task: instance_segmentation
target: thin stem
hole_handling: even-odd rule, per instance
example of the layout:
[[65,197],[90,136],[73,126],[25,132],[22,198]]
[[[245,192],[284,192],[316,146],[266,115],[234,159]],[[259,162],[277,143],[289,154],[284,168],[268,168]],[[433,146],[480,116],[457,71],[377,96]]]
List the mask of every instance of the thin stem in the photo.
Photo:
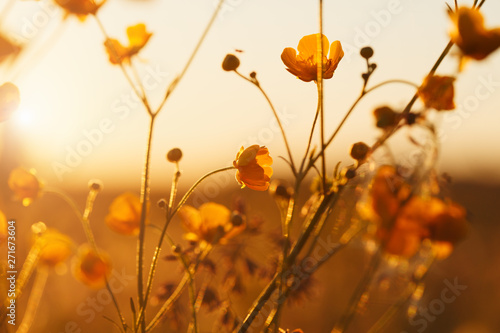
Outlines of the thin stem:
[[314,134],[315,126],[317,122],[317,118],[318,119],[321,106],[320,100],[318,98],[318,101],[315,115],[311,129],[306,150],[299,169],[299,173],[302,173],[305,162],[307,160],[309,151],[311,147],[312,139]]
[[222,7],[224,0],[219,0],[218,4],[211,17],[200,38],[183,69],[179,75],[175,78],[168,88],[164,98],[156,110],[155,114],[159,113],[170,95],[175,89],[184,76],[198,52],[207,35],[216,19],[220,10]]
[[363,294],[365,293],[366,289],[371,282],[373,278],[375,273],[378,268],[382,258],[382,250],[383,249],[379,248],[372,258],[369,266],[367,270],[365,270],[363,275],[349,301],[346,311],[342,317],[339,323],[332,331],[332,333],[341,333],[345,331],[353,319]]
[[146,327],[145,318],[145,310],[147,303],[145,302],[143,277],[144,263],[144,248],[145,238],[146,222],[149,199],[150,187],[150,181],[149,177],[150,169],[150,159],[152,144],[152,140],[155,116],[151,116],[146,149],[146,153],[141,186],[141,210],[140,227],[137,248],[137,270],[138,302],[140,308],[143,313],[143,317],[140,323],[141,331],[144,332]]
[[236,70],[234,70],[235,73],[247,81],[255,85],[263,95],[268,103],[277,122],[281,132],[287,151],[290,162],[291,168],[295,177],[297,175],[297,171],[294,162],[289,144],[283,127],[281,121],[275,108],[272,102],[261,86],[259,82],[256,78],[251,79],[246,77],[240,73]]
[[175,170],[172,181],[170,195],[168,204],[167,208],[167,212],[169,215],[175,201],[176,196],[177,192],[178,184],[181,173],[180,174],[179,163],[175,161]]
[[39,266],[37,269],[37,273],[30,295],[25,313],[21,323],[16,333],[27,333],[29,330],[35,318],[36,313],[39,305],[42,298],[43,293],[48,277],[49,272],[47,266]]
[[82,216],[82,223],[84,231],[86,235],[86,237],[89,243],[94,249],[98,253],[98,249],[91,229],[89,220],[91,212],[92,212],[94,202],[97,195],[99,191],[98,190],[90,189],[90,190],[87,197],[86,206],[84,212]]
[[318,40],[319,60],[317,64],[317,77],[318,97],[320,113],[320,127],[321,149],[320,153],[321,157],[322,177],[323,190],[323,194],[325,194],[327,190],[326,187],[326,174],[325,145],[324,120],[324,102],[323,73],[324,69],[323,56],[324,52],[323,47],[323,0],[319,0],[319,33]]
[[204,261],[211,251],[213,246],[208,245],[195,263],[191,265],[190,272],[186,272],[183,277],[181,281],[175,290],[169,298],[164,303],[161,308],[152,320],[148,325],[145,332],[149,332],[156,327],[166,313],[171,307],[181,294],[190,278],[189,275],[190,274],[194,276],[198,268],[200,263]]
[[[146,306],[150,293],[151,293],[152,285],[162,247],[163,241],[166,236],[173,245],[173,241],[168,237],[167,230],[168,226],[171,220],[176,213],[184,204],[193,192],[201,182],[212,175],[221,172],[234,169],[234,166],[218,169],[208,173],[200,178],[188,191],[183,197],[175,209],[167,210],[166,218],[166,222],[163,227],[153,256],[151,265],[146,286],[146,292],[144,296],[144,302]],[[137,319],[138,322],[142,321],[144,318],[145,307],[140,306],[139,313]]]

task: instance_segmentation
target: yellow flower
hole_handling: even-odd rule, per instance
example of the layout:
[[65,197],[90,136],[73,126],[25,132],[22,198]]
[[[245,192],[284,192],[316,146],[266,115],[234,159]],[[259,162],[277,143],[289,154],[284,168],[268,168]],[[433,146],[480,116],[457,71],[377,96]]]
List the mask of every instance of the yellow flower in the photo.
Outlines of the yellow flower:
[[127,34],[129,42],[129,46],[123,46],[118,40],[109,38],[104,43],[107,52],[109,56],[109,60],[112,64],[129,63],[131,57],[135,55],[145,46],[152,34],[146,31],[146,26],[141,23],[136,25],[128,27],[127,30]]
[[451,19],[454,25],[453,29],[450,33],[452,41],[459,47],[464,56],[478,60],[482,60],[483,59],[500,47],[500,28],[492,29],[490,30],[485,28],[484,23],[484,19],[481,13],[477,9],[462,7],[455,12],[450,14]]
[[106,278],[111,272],[111,264],[106,255],[97,253],[87,244],[83,244],[79,249],[77,255],[74,259],[73,264],[73,273],[76,279],[90,287],[95,288],[99,288],[105,285]]
[[8,185],[10,189],[14,192],[15,197],[19,200],[21,200],[23,205],[26,206],[30,205],[34,199],[38,197],[41,190],[41,184],[37,178],[33,169],[29,170],[29,171],[22,168],[17,168],[12,170],[9,176],[8,181]]
[[439,111],[451,110],[455,109],[454,98],[454,88],[453,84],[456,79],[452,77],[432,75],[434,76],[427,76],[422,85],[418,90],[418,95],[422,100],[427,108],[433,108]]
[[48,229],[37,239],[37,245],[40,246],[40,258],[39,256],[40,263],[50,266],[55,266],[65,261],[72,254],[73,244],[70,238],[66,235],[62,234],[56,230]]
[[109,208],[109,212],[105,220],[109,228],[118,233],[128,235],[134,235],[139,234],[141,213],[141,205],[139,197],[132,193],[127,192],[114,199]]
[[233,166],[237,168],[236,177],[237,181],[242,185],[242,188],[246,186],[254,190],[263,191],[268,190],[270,179],[273,173],[271,166],[273,162],[266,147],[257,145],[253,145],[245,149],[242,146],[236,157],[236,158],[233,162]]
[[10,118],[13,112],[16,111],[19,106],[20,100],[20,96],[18,88],[14,84],[7,82],[0,86],[0,123]]
[[244,230],[245,224],[234,226],[231,222],[231,212],[225,206],[212,202],[201,205],[198,209],[188,205],[183,206],[178,213],[182,221],[184,227],[188,232],[185,239],[198,242],[205,242],[210,244],[214,244],[218,242],[224,243],[229,239]]
[[105,0],[98,4],[93,0],[55,0],[56,3],[65,10],[67,15],[71,14],[76,15],[79,19],[83,21],[88,14],[95,15],[98,9],[103,5]]
[[291,48],[285,48],[282,53],[281,58],[283,62],[287,67],[288,71],[302,80],[306,82],[317,80],[317,67],[319,62],[322,61],[323,65],[323,79],[328,79],[332,78],[333,74],[344,54],[340,41],[335,41],[331,44],[329,56],[327,59],[329,41],[326,36],[322,35],[323,53],[323,59],[319,59],[320,57],[318,46],[318,34],[306,35],[299,41],[298,48],[298,56],[295,49]]

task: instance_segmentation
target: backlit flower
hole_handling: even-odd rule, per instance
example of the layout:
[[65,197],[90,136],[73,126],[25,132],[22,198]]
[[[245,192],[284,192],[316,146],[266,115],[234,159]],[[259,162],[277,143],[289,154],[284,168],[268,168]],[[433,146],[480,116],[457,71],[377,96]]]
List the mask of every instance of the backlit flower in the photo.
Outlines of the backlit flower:
[[223,243],[232,237],[244,230],[246,226],[242,224],[238,226],[234,226],[231,222],[231,213],[229,209],[222,205],[210,202],[202,205],[197,209],[189,205],[185,205],[180,209],[178,213],[182,221],[184,227],[188,232],[185,239],[198,242],[205,242],[211,244],[219,242]]
[[268,148],[257,145],[253,145],[245,149],[242,146],[236,157],[236,158],[233,162],[234,167],[237,168],[236,177],[237,181],[242,185],[242,188],[246,186],[255,190],[263,191],[268,190],[270,179],[273,173],[272,165],[273,161],[269,154]]
[[73,244],[69,237],[57,231],[58,230],[48,229],[37,239],[37,245],[40,246],[40,255],[39,257],[40,263],[50,266],[55,266],[65,261],[72,254]]
[[21,47],[19,46],[14,43],[7,37],[1,32],[0,33],[0,63],[7,59],[11,56],[15,56],[20,53]]
[[79,249],[77,255],[74,259],[73,264],[73,273],[76,279],[88,286],[94,288],[99,288],[105,285],[106,279],[111,272],[111,264],[107,256],[101,253],[97,253],[87,244],[83,244]]
[[84,20],[88,14],[95,15],[98,9],[104,4],[104,1],[98,4],[97,4],[95,0],[55,0],[56,3],[66,11],[67,15],[71,14],[76,15],[79,19]]
[[144,24],[141,23],[136,25],[128,27],[127,30],[127,34],[129,45],[124,47],[118,40],[110,38],[107,39],[104,44],[107,52],[109,56],[109,61],[113,64],[128,63],[131,57],[137,54],[146,44],[152,35],[152,33],[147,32],[146,27]]
[[139,197],[132,193],[127,192],[114,199],[109,208],[109,212],[105,220],[109,228],[118,233],[128,235],[134,235],[139,234],[141,214],[141,205]]
[[14,192],[16,199],[21,200],[23,205],[27,206],[32,203],[32,201],[38,197],[41,190],[41,184],[37,178],[34,170],[26,170],[22,168],[17,168],[12,170],[9,176],[8,181],[8,185],[10,189]]
[[452,40],[460,49],[464,56],[478,60],[482,60],[483,59],[500,47],[500,28],[492,29],[486,29],[484,25],[484,19],[479,10],[466,7],[460,7],[457,11],[450,14],[451,19],[454,25],[453,29],[450,34]]
[[455,110],[454,97],[454,88],[453,84],[456,79],[452,77],[432,75],[434,76],[428,76],[424,81],[422,85],[418,90],[418,95],[424,103],[427,108],[433,108],[438,111]]
[[322,35],[323,55],[323,59],[320,59],[320,53],[318,49],[318,34],[306,35],[299,41],[298,48],[298,56],[296,50],[292,48],[285,48],[282,53],[281,58],[286,66],[288,71],[302,80],[306,82],[317,80],[317,75],[318,63],[323,62],[323,79],[328,79],[332,78],[333,74],[344,54],[340,41],[334,41],[330,47],[329,57],[327,58],[329,42],[326,36]]
[[18,88],[14,84],[7,82],[0,86],[0,123],[10,118],[13,112],[17,110],[19,106],[20,100],[20,96]]

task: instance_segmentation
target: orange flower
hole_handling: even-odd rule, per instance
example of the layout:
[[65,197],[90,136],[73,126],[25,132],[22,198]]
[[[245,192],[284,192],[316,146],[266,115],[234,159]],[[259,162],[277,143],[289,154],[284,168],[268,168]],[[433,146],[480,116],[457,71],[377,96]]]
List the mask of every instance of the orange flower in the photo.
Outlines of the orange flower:
[[152,35],[152,33],[147,32],[144,24],[141,23],[136,25],[128,27],[127,30],[127,34],[129,42],[129,46],[123,46],[118,40],[109,38],[104,43],[107,52],[109,56],[109,61],[113,64],[119,64],[125,62],[127,63],[130,62],[130,58],[135,55],[145,46],[149,39]]
[[65,261],[70,256],[72,252],[73,244],[70,238],[66,235],[62,234],[56,230],[48,229],[38,238],[37,243],[40,247],[40,258],[39,256],[40,263],[50,266],[55,266]]
[[11,171],[8,181],[8,185],[14,193],[15,197],[19,200],[21,200],[23,205],[26,206],[30,205],[34,199],[38,197],[41,190],[42,185],[37,178],[33,169],[29,170],[29,171],[22,168],[17,168]]
[[90,287],[95,288],[99,288],[105,285],[106,278],[111,272],[111,265],[109,260],[106,255],[96,253],[89,245],[83,244],[79,249],[77,255],[74,259],[73,264],[73,273],[76,279]]
[[184,228],[189,232],[185,237],[185,238],[192,241],[201,242],[212,244],[219,242],[224,243],[231,238],[245,229],[245,223],[235,227],[231,222],[231,212],[225,206],[212,202],[201,205],[198,209],[188,205],[183,206],[178,213],[183,223]]
[[252,189],[260,191],[268,190],[270,179],[273,173],[271,166],[273,162],[266,147],[257,145],[253,145],[245,149],[242,146],[236,157],[236,158],[233,162],[234,167],[237,168],[236,177],[237,181],[244,187],[247,186]]
[[9,56],[15,56],[20,53],[21,48],[20,46],[15,44],[8,38],[2,33],[0,31],[0,63],[9,58]]
[[456,78],[445,76],[440,76],[434,75],[426,77],[422,85],[418,90],[418,95],[422,100],[427,108],[433,108],[439,111],[452,110],[456,107],[453,100],[454,98],[454,88],[453,84]]
[[19,106],[20,102],[20,96],[18,88],[14,84],[7,82],[0,86],[0,123],[10,118],[13,112],[16,111]]
[[500,28],[493,29],[489,30],[484,27],[484,19],[481,13],[477,9],[462,7],[455,12],[450,14],[450,17],[454,25],[453,29],[450,34],[452,40],[460,49],[464,56],[478,60],[482,60],[483,59],[500,47]]
[[109,212],[105,220],[109,228],[118,233],[126,235],[134,235],[139,234],[141,213],[141,205],[139,197],[132,193],[127,192],[114,199],[109,208]]
[[98,9],[103,5],[105,1],[103,1],[99,4],[96,4],[95,0],[55,0],[56,3],[65,10],[67,15],[71,14],[76,15],[79,19],[83,21],[88,14],[95,15]]
[[322,61],[323,65],[323,79],[328,79],[332,78],[333,74],[344,54],[340,41],[335,41],[331,44],[329,57],[327,59],[329,41],[326,36],[322,35],[323,53],[323,59],[320,59],[320,56],[318,48],[318,38],[319,34],[306,35],[299,41],[298,48],[298,56],[295,49],[291,48],[285,48],[282,53],[281,58],[283,62],[287,67],[288,71],[302,80],[306,82],[317,80],[317,67],[319,62]]

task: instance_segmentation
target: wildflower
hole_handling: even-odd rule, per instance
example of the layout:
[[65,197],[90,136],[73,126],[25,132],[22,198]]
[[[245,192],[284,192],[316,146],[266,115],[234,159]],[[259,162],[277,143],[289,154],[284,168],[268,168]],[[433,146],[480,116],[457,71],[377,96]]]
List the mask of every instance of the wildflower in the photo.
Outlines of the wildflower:
[[21,200],[23,205],[26,206],[30,205],[39,195],[41,190],[42,185],[37,178],[33,169],[29,170],[29,171],[22,168],[17,168],[12,170],[9,176],[8,181],[8,185],[10,189],[14,192],[15,197],[19,200]]
[[234,167],[237,168],[236,179],[242,186],[242,188],[246,186],[254,190],[263,191],[268,190],[270,179],[273,173],[271,166],[273,162],[266,147],[257,145],[253,145],[245,149],[242,146],[236,157],[236,158],[233,162]]
[[73,243],[69,237],[57,231],[58,230],[48,229],[38,238],[37,243],[40,247],[40,255],[39,257],[40,263],[50,266],[55,266],[59,264],[64,262],[72,253]]
[[202,242],[213,244],[219,242],[223,243],[232,237],[244,230],[245,224],[238,226],[234,226],[231,222],[231,213],[229,209],[222,205],[210,202],[202,205],[197,209],[188,205],[183,206],[178,213],[182,221],[184,227],[188,232],[185,238],[191,241]]
[[223,61],[222,66],[222,68],[226,71],[232,71],[236,70],[239,66],[240,65],[240,61],[235,55],[231,54],[227,54]]
[[308,82],[313,80],[317,80],[317,73],[318,63],[321,61],[323,65],[323,79],[331,79],[338,65],[344,54],[340,41],[334,41],[330,47],[329,57],[327,59],[329,41],[326,36],[322,35],[323,55],[323,59],[319,59],[320,57],[318,46],[318,34],[306,35],[299,41],[298,48],[298,56],[295,49],[291,48],[285,48],[282,53],[281,58],[283,62],[287,67],[288,71],[303,81]]
[[109,208],[109,212],[105,219],[106,223],[113,231],[126,235],[134,235],[138,234],[140,228],[141,210],[141,205],[139,197],[132,193],[127,192],[114,199]]
[[76,257],[73,263],[73,273],[76,279],[90,287],[95,288],[99,288],[105,285],[106,279],[111,272],[111,265],[106,255],[100,253],[96,253],[89,245],[83,244],[79,249]]
[[449,15],[454,25],[453,29],[450,33],[452,41],[458,46],[465,57],[472,58],[476,60],[481,60],[485,58],[490,54],[500,47],[500,28],[492,29],[490,30],[485,28],[484,23],[484,19],[479,10],[472,8],[462,7]]
[[19,106],[20,102],[20,96],[18,88],[14,84],[7,82],[0,86],[0,123],[10,118],[13,112],[17,110]]
[[91,15],[95,15],[100,7],[104,4],[105,0],[98,4],[93,0],[55,0],[56,3],[66,11],[66,15],[72,14],[77,16],[81,21],[85,20],[86,16],[90,14]]
[[424,81],[422,85],[418,90],[418,95],[422,100],[427,108],[433,108],[439,111],[453,110],[455,106],[453,99],[454,99],[454,88],[453,84],[456,78],[445,76],[440,76],[434,75],[432,76],[428,76]]
[[109,61],[113,64],[129,63],[131,57],[137,54],[146,44],[152,35],[152,33],[147,32],[144,24],[141,23],[136,25],[128,27],[126,32],[128,37],[129,42],[129,46],[123,46],[118,40],[110,38],[107,39],[104,44],[107,52],[109,56]]

